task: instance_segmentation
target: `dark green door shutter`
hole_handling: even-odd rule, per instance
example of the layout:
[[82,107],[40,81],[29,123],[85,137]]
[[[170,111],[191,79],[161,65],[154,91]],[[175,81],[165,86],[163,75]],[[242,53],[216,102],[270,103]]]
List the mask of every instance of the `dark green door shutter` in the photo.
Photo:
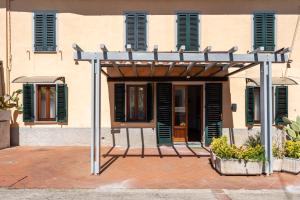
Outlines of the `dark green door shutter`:
[[206,93],[206,100],[205,105],[206,103],[206,111],[205,109],[206,115],[206,127],[205,132],[206,130],[206,135],[205,144],[209,146],[211,142],[214,137],[218,137],[222,135],[222,83],[207,83],[205,88],[206,90],[205,95]]
[[150,122],[153,118],[153,83],[148,83],[147,86],[147,121]]
[[57,122],[65,123],[67,122],[68,104],[68,89],[66,84],[58,84],[56,89],[57,97]]
[[199,27],[198,29],[199,19],[198,14],[194,13],[180,13],[178,14],[177,15],[177,49],[178,49],[183,45],[185,46],[185,50],[190,51],[198,51],[199,45]]
[[254,16],[254,43],[253,48],[256,49],[259,47],[264,47],[266,52],[267,51],[274,51],[275,45],[275,15],[272,13],[255,13]]
[[24,84],[23,87],[23,121],[26,122],[33,122],[34,120],[34,88],[33,84]]
[[165,144],[169,145],[172,144],[172,84],[168,83],[157,83],[157,140],[159,145]]
[[114,89],[114,102],[115,110],[114,108],[115,120],[117,122],[124,122],[125,120],[125,84],[115,84]]
[[288,117],[288,87],[286,86],[277,86],[276,88],[275,97],[276,95],[275,110],[275,123],[278,125],[283,123],[282,117]]
[[249,86],[246,87],[245,98],[245,109],[246,125],[248,126],[252,126],[254,123],[254,87],[250,86]]

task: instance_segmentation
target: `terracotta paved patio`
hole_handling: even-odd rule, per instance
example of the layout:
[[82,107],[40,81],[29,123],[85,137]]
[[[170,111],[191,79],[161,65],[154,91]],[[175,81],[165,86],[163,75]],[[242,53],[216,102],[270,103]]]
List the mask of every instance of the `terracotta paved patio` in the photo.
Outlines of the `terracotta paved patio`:
[[186,147],[161,147],[159,152],[157,148],[144,149],[133,149],[111,148],[107,147],[102,149],[103,156],[102,161],[103,169],[100,176],[92,176],[89,174],[90,170],[89,151],[89,147],[16,147],[0,151],[0,187],[13,188],[199,188],[222,189],[277,189],[284,188],[288,186],[300,186],[300,175],[294,175],[283,173],[276,173],[269,177],[261,176],[253,176],[249,177],[237,176],[221,176],[212,169],[210,165],[207,152],[202,149],[190,149]]

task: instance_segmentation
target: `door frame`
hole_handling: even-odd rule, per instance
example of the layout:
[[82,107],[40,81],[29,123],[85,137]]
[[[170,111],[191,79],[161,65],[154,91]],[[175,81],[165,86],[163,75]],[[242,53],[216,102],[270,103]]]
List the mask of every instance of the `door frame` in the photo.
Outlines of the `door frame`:
[[[199,142],[204,145],[205,141],[205,97],[205,82],[192,82],[194,83],[188,82],[173,82],[172,85],[172,118],[173,116],[172,123],[172,138],[174,138],[174,134],[175,112],[174,110],[175,106],[175,93],[174,91],[176,86],[183,87],[187,88],[186,89],[185,105],[187,110],[186,115],[186,140],[185,142],[189,143],[188,138],[188,104],[188,98],[188,86],[192,85],[196,85],[201,87],[201,95],[200,93],[201,103],[202,105],[200,106],[201,118],[203,120],[200,120],[201,132],[198,134],[202,135]],[[173,139],[173,143],[182,143],[180,142],[174,142],[174,140]]]

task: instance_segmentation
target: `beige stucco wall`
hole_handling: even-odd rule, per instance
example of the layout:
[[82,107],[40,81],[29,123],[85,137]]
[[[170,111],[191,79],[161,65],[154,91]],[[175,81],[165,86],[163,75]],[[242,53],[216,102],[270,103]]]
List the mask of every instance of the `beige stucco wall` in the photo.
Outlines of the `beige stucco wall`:
[[[11,80],[20,76],[30,76],[34,75],[45,76],[55,75],[60,76],[65,76],[69,89],[69,116],[68,125],[62,127],[90,127],[90,103],[91,99],[90,84],[90,65],[86,62],[81,62],[77,66],[73,60],[73,54],[72,43],[77,43],[86,51],[99,51],[99,43],[105,43],[109,50],[124,50],[124,41],[125,37],[124,26],[124,12],[129,11],[146,11],[148,15],[148,43],[149,51],[156,43],[160,50],[165,51],[176,50],[176,11],[198,11],[200,15],[200,47],[212,46],[213,50],[226,50],[235,45],[239,47],[239,53],[245,53],[252,48],[252,12],[257,11],[276,11],[276,44],[278,48],[290,46],[295,28],[298,12],[297,8],[300,4],[299,0],[263,0],[222,0],[208,1],[188,0],[184,1],[180,0],[165,1],[161,0],[152,1],[142,0],[132,0],[128,1],[118,0],[107,1],[103,0],[53,0],[49,1],[31,0],[13,0],[11,4],[12,63]],[[225,84],[224,113],[225,127],[245,128],[245,99],[244,95],[245,85],[245,77],[259,77],[259,66],[231,77],[230,84]],[[57,10],[57,36],[58,52],[53,54],[39,54],[33,52],[33,14],[34,10]],[[102,76],[102,126],[111,127],[111,105],[109,99],[109,88],[105,76]],[[293,76],[295,80],[300,81],[300,32],[296,39],[296,44],[294,49],[292,69],[288,70],[288,75]],[[0,0],[0,59],[5,61],[5,0]],[[290,86],[289,91],[289,114],[293,119],[300,110],[300,106],[297,102],[300,96],[299,92],[299,86]],[[285,65],[273,65],[273,76],[281,76],[285,69]],[[237,112],[230,114],[230,102],[238,104]],[[34,125],[38,127],[61,127],[57,125]],[[22,86],[19,84],[11,84],[11,89],[14,90]],[[23,126],[21,121],[23,117],[19,116],[19,124]]]

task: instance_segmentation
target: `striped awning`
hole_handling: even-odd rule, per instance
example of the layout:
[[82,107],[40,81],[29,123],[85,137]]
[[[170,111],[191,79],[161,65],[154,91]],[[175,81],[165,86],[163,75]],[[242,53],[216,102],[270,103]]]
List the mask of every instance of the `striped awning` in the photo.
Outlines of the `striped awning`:
[[28,77],[26,76],[22,76],[13,80],[12,83],[63,83],[65,82],[65,78],[60,76],[32,76]]
[[[272,85],[297,85],[298,83],[294,80],[290,78],[286,77],[272,77]],[[246,80],[247,86],[251,86],[258,87],[260,86],[260,79],[258,78],[246,78]]]

